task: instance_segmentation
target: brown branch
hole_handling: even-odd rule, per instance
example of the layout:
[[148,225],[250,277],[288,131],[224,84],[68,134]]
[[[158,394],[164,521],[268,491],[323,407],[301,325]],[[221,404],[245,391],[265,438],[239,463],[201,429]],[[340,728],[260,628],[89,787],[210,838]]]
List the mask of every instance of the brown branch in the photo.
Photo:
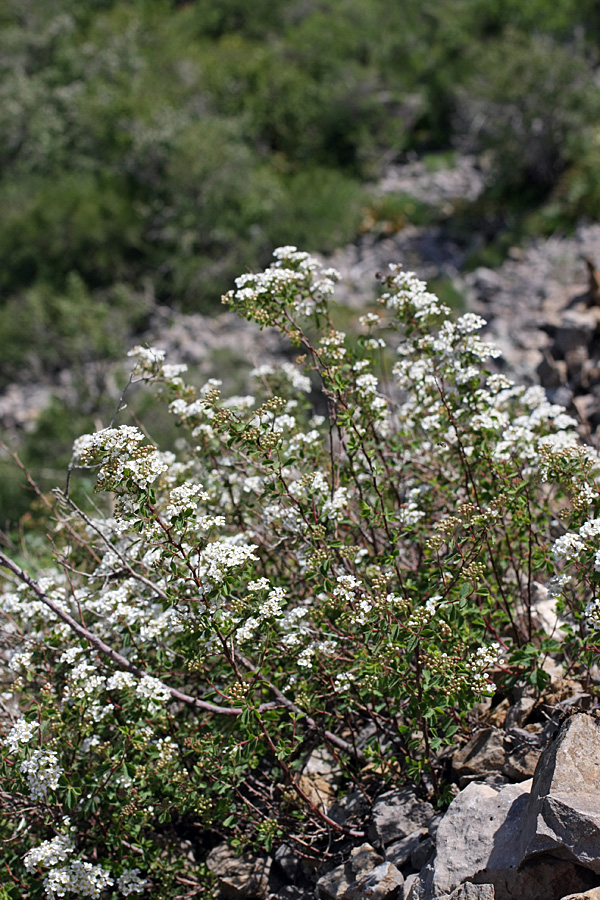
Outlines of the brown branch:
[[[77,634],[84,639],[102,654],[107,656],[121,668],[139,677],[143,677],[148,674],[133,664],[96,635],[80,624],[66,612],[41,589],[37,582],[33,579],[9,558],[0,551],[0,566],[8,569],[33,590],[37,597]],[[238,717],[244,710],[236,708],[219,706],[183,693],[178,690],[160,682],[162,686],[166,688],[174,699],[204,711],[216,714]],[[268,703],[262,705],[259,709],[263,710],[275,708],[278,704]]]
[[[265,682],[269,688],[282,705],[296,714],[304,718],[309,728],[322,734],[327,741],[350,755],[361,762],[365,760],[364,754],[342,738],[322,728],[316,721],[290,700],[271,682],[262,675],[260,676]],[[258,669],[246,658],[238,653],[237,656],[245,667],[254,673],[258,672]]]

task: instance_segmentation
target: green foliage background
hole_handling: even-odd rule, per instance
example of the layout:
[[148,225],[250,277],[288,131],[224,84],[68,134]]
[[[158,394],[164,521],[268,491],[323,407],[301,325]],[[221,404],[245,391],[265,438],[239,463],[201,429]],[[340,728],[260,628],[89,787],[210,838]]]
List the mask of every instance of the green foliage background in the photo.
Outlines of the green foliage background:
[[368,186],[390,161],[401,160],[406,152],[442,152],[455,147],[483,155],[492,175],[488,192],[473,206],[458,210],[454,227],[466,244],[477,231],[494,247],[527,232],[570,227],[582,217],[597,217],[600,202],[599,95],[595,74],[600,50],[600,14],[594,0],[533,0],[527,4],[486,0],[283,0],[193,0],[182,4],[160,0],[3,0],[0,17],[0,386],[54,375],[61,368],[121,356],[139,334],[157,302],[202,311],[214,309],[238,272],[265,264],[274,246],[289,243],[325,253],[355,238],[370,202]]

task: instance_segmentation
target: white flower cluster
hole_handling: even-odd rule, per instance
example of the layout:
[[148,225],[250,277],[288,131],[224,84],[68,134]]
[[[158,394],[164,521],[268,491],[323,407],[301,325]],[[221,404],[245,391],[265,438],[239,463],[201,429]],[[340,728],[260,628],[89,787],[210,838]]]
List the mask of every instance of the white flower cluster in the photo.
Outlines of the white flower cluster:
[[548,594],[548,598],[552,600],[556,600],[563,596],[564,590],[571,582],[571,577],[565,573],[561,573],[552,577],[546,586]]
[[467,669],[469,670],[471,679],[471,686],[474,693],[490,696],[495,692],[496,687],[486,674],[488,670],[503,663],[503,649],[497,641],[488,646],[480,647],[470,658],[467,662]]
[[9,752],[14,753],[18,752],[20,744],[28,743],[38,730],[38,724],[35,722],[27,722],[22,716],[15,724],[4,740],[4,743],[9,747]]
[[351,619],[354,624],[362,624],[366,621],[366,617],[371,611],[373,607],[369,598],[362,593],[362,581],[351,575],[341,575],[336,577],[337,586],[332,593],[334,598],[342,601],[347,605],[354,608]]
[[59,834],[51,840],[44,841],[43,843],[29,851],[24,858],[24,863],[25,867],[29,872],[38,867],[43,867],[48,868],[66,860],[68,855],[72,854],[74,849],[72,841],[69,836]]
[[357,392],[362,399],[369,399],[375,396],[378,384],[378,380],[377,377],[370,373],[364,373],[356,377]]
[[133,426],[122,425],[117,428],[108,428],[92,434],[83,435],[75,441],[73,449],[73,460],[75,465],[86,467],[103,462],[97,477],[97,489],[109,489],[127,476],[141,489],[146,489],[155,481],[157,477],[168,469],[168,460],[152,446],[141,447],[144,436],[140,430]]
[[344,345],[346,337],[346,333],[339,331],[331,330],[328,334],[322,337],[319,344],[323,355],[327,361],[340,362],[343,360],[346,354],[346,349]]
[[20,772],[27,775],[31,799],[35,801],[46,799],[48,789],[53,790],[57,788],[59,779],[64,770],[58,763],[57,754],[51,751],[36,750],[31,753],[29,757],[20,764]]
[[333,688],[336,693],[344,692],[349,690],[352,684],[356,679],[356,675],[350,672],[342,672],[335,676]]
[[142,893],[147,885],[147,882],[139,877],[139,868],[135,868],[130,870],[126,870],[117,878],[117,888],[124,896],[128,896],[134,893]]
[[127,354],[128,357],[137,359],[136,372],[147,374],[154,374],[160,367],[165,358],[165,351],[152,347],[144,347],[140,345],[136,345]]
[[289,362],[284,362],[279,367],[285,375],[294,389],[308,394],[311,390],[311,383],[309,377],[302,374],[294,364]]
[[[263,600],[256,617],[252,616],[248,617],[244,623],[236,630],[236,641],[239,645],[252,637],[259,625],[269,619],[276,618],[280,618],[283,614],[281,606],[285,599],[286,590],[281,587],[275,587],[268,591],[267,597]],[[254,594],[260,591],[267,590],[270,586],[269,581],[263,577],[254,582],[250,582],[248,586],[249,593]]]
[[258,559],[254,552],[259,546],[255,544],[250,544],[240,541],[222,539],[207,544],[200,554],[199,572],[202,579],[206,579],[214,584],[222,583],[228,571],[244,565],[249,561]]
[[11,671],[18,672],[26,671],[31,667],[33,655],[31,651],[20,651],[13,653],[8,663],[8,667]]
[[202,485],[187,482],[171,490],[169,496],[169,503],[166,509],[165,518],[171,520],[178,515],[187,511],[194,510],[199,502],[209,500],[209,496],[207,492],[203,490]]
[[342,511],[348,507],[350,501],[349,494],[349,489],[346,487],[339,487],[334,492],[333,496],[330,500],[326,500],[323,504],[322,509],[323,514],[329,519],[336,522],[341,516]]
[[171,697],[169,689],[157,679],[150,676],[144,675],[138,683],[136,687],[136,694],[141,697],[161,704],[166,703]]
[[[598,544],[597,538],[600,536],[600,518],[592,518],[583,524],[580,528],[578,534],[572,532],[568,532],[555,540],[552,550],[554,556],[557,561],[572,561],[578,559],[580,555],[586,549],[586,542],[590,542],[592,546]],[[594,569],[600,572],[600,549],[597,548],[594,561]]]
[[437,296],[427,291],[426,283],[418,279],[414,273],[403,271],[400,265],[390,264],[389,268],[392,273],[391,284],[395,291],[384,293],[379,300],[389,308],[405,315],[409,314],[420,320],[426,320],[432,317],[451,314],[450,308],[440,302]]
[[47,897],[51,900],[65,896],[67,892],[76,893],[79,897],[100,898],[104,890],[113,885],[114,881],[108,872],[100,866],[77,860],[72,862],[66,867],[53,869],[44,880],[44,886]]
[[270,298],[280,303],[282,297],[289,298],[293,309],[298,315],[310,315],[317,309],[322,308],[325,298],[334,292],[335,282],[339,280],[339,274],[333,269],[322,269],[318,261],[306,253],[291,245],[275,249],[273,255],[276,261],[262,273],[242,275],[235,280],[236,290],[229,292],[226,296],[227,302],[248,304],[257,308],[267,305]]

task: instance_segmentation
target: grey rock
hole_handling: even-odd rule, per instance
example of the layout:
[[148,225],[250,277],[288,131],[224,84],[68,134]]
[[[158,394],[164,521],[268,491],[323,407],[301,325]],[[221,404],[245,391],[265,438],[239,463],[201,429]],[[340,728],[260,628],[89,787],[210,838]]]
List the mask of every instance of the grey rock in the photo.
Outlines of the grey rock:
[[541,755],[541,750],[529,741],[521,739],[519,735],[514,733],[506,735],[505,744],[507,752],[502,771],[510,780],[518,782],[532,778]]
[[514,704],[507,711],[505,722],[505,728],[509,729],[513,727],[522,727],[525,723],[527,718],[535,705],[535,700],[533,697],[523,696]]
[[339,900],[385,900],[401,900],[403,892],[404,877],[392,863],[386,861],[375,867],[372,871],[358,879],[352,884],[348,888]]
[[315,892],[316,897],[320,900],[339,900],[351,885],[363,876],[368,874],[383,862],[382,858],[369,843],[365,843],[352,851],[350,860],[328,872],[317,881]]
[[413,884],[418,880],[418,874],[412,873],[405,878],[404,889],[404,896],[403,900],[407,900],[410,895]]
[[519,863],[542,853],[551,853],[582,865],[600,875],[600,722],[587,714],[576,714],[565,721],[555,739],[542,754],[532,785],[531,796],[523,826]]
[[429,835],[435,840],[437,832],[439,825],[443,818],[443,814],[438,813],[429,821],[427,827]]
[[289,882],[295,882],[301,870],[301,863],[300,859],[289,844],[281,844],[274,853],[274,860],[276,868],[278,867],[283,875],[285,880]]
[[414,869],[418,871],[422,869],[432,856],[435,850],[435,843],[432,838],[429,836],[420,842],[411,855],[410,859],[411,865]]
[[[524,732],[526,739],[522,740],[515,728],[509,733],[494,727],[489,727],[479,732],[453,756],[453,767],[462,788],[475,778],[479,781],[497,784],[507,780],[514,781],[523,781],[533,776],[541,751],[530,742],[528,733]],[[525,703],[527,698],[519,702]]]
[[473,782],[454,799],[438,829],[436,857],[422,871],[411,887],[409,900],[426,900],[446,896],[468,880],[476,884],[494,884],[496,900],[559,900],[569,892],[584,891],[598,885],[600,873],[600,723],[587,714],[576,714],[566,721],[555,739],[542,754],[533,781],[499,788]]
[[425,826],[434,814],[434,809],[429,802],[420,800],[413,789],[408,787],[388,792],[380,796],[373,805],[372,821],[368,833],[369,840],[374,843],[385,845],[404,837]]
[[355,791],[335,802],[328,811],[328,816],[341,825],[350,819],[354,819],[358,820],[366,816],[370,808],[370,804],[366,796],[361,791]]
[[386,859],[394,864],[397,868],[401,868],[410,858],[412,854],[427,834],[426,829],[418,829],[406,837],[387,846],[385,851]]
[[474,884],[471,882],[465,882],[459,886],[449,895],[448,900],[495,900],[495,890],[493,884]]
[[556,331],[553,348],[553,356],[565,358],[576,349],[585,349],[591,342],[596,332],[598,324],[598,318],[596,309],[582,310],[569,309],[563,312],[561,323]]
[[546,349],[543,353],[543,358],[537,369],[537,374],[541,384],[546,388],[557,389],[566,384],[568,379],[567,366],[564,360],[555,360],[550,351]]
[[[452,802],[438,829],[437,836],[437,852],[433,865],[425,867],[423,881],[423,893],[414,897],[437,897],[448,893],[467,880],[473,881],[478,873],[509,869],[516,865],[515,855],[521,831],[522,814],[527,802],[531,783],[526,782],[516,785],[508,785],[501,788],[475,783],[470,784]],[[484,882],[493,883],[494,879],[486,876]]]
[[504,765],[506,756],[504,744],[504,732],[494,727],[488,727],[478,732],[462,747],[454,753],[452,761],[454,771],[458,777],[475,775],[479,776],[488,773],[501,772]]
[[271,858],[260,858],[247,854],[236,856],[226,843],[222,843],[213,849],[208,856],[206,862],[208,869],[216,876],[220,893],[223,900],[243,900],[243,898],[259,899],[267,897],[271,864]]

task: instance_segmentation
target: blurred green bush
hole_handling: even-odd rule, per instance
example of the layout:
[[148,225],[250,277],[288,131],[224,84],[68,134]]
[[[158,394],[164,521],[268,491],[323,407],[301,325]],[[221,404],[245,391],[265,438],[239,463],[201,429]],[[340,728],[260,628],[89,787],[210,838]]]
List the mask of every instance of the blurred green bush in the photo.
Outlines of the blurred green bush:
[[288,242],[325,253],[351,240],[372,220],[375,234],[436,220],[436,211],[408,197],[373,198],[366,187],[389,162],[414,149],[422,155],[466,149],[487,159],[491,186],[479,204],[455,212],[463,239],[478,230],[490,258],[497,259],[518,233],[571,227],[580,218],[600,215],[599,95],[600,12],[594,0],[504,0],[404,0],[401,5],[382,0],[221,0],[86,0],[4,0],[0,14],[0,390],[10,382],[51,376],[60,369],[123,355],[158,302],[203,311],[214,309],[238,272],[266,264],[273,247]]

